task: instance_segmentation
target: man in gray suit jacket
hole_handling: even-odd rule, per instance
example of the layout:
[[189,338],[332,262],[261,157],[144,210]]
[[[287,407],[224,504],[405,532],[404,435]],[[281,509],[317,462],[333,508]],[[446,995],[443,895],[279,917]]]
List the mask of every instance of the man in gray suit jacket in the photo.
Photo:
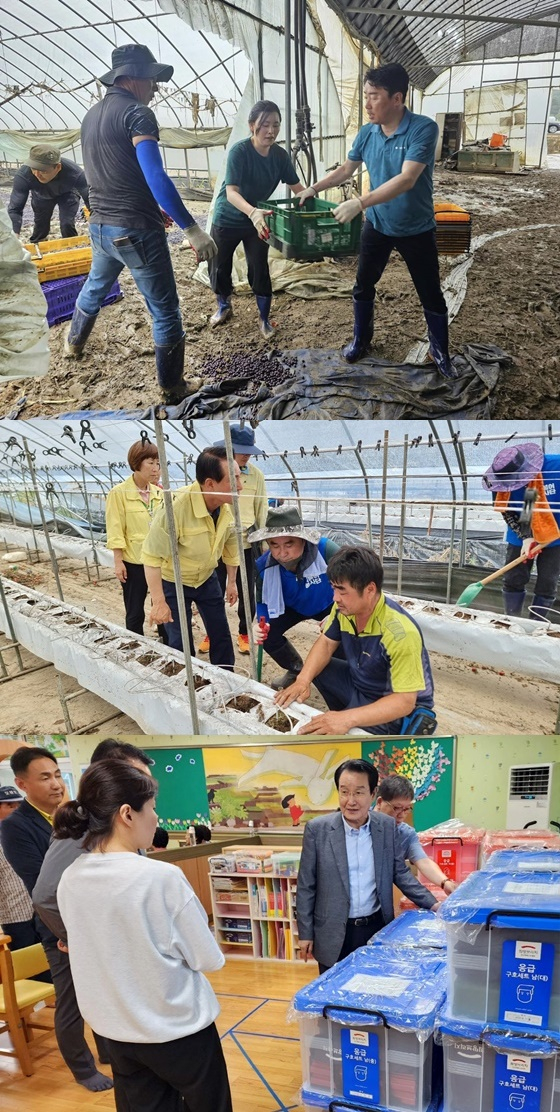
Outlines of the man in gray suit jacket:
[[339,795],[340,811],[310,820],[306,825],[297,886],[297,916],[300,952],[305,961],[314,955],[322,972],[367,942],[376,932],[393,919],[393,883],[420,907],[435,910],[440,906],[431,894],[415,879],[406,865],[398,840],[396,822],[389,816],[372,810],[378,778],[377,770],[368,761],[358,759],[344,761],[335,771],[334,778]]

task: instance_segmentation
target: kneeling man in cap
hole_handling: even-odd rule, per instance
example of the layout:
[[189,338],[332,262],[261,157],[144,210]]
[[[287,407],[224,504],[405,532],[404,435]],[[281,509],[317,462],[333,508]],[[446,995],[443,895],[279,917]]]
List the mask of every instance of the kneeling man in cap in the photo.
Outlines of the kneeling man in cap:
[[30,194],[35,223],[28,242],[37,243],[48,238],[55,206],[59,208],[60,233],[62,238],[76,237],[78,233],[75,224],[81,197],[85,205],[89,208],[88,185],[83,170],[71,160],[62,158],[59,148],[39,143],[31,148],[26,164],[15,173],[8,211],[14,233],[20,235],[24,209]]
[[269,510],[264,528],[251,531],[247,538],[250,543],[268,542],[269,551],[257,559],[256,599],[257,603],[254,638],[281,668],[286,669],[285,675],[271,684],[277,691],[293,684],[303,667],[303,659],[284,634],[300,622],[310,619],[321,621],[329,615],[333,601],[333,590],[327,574],[327,563],[340,547],[335,542],[321,536],[319,530],[304,527],[297,508],[288,506]]

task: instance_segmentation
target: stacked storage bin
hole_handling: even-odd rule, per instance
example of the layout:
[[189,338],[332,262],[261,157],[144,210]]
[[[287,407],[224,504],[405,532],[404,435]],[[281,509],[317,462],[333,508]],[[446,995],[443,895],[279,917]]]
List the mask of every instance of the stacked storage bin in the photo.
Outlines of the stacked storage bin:
[[411,951],[430,952],[438,951],[442,952],[442,957],[446,949],[446,931],[442,920],[431,911],[422,909],[405,911],[375,934],[368,942],[368,946],[392,948],[399,952],[408,951],[407,957],[412,956]]
[[[428,857],[435,861],[445,875],[458,884],[479,867],[480,849],[486,830],[469,826],[457,819],[450,819],[424,831],[418,833],[419,841]],[[424,882],[420,877],[420,881],[432,893],[437,901],[441,900],[442,895],[440,887]],[[412,909],[416,906],[408,897],[402,896],[400,903],[400,910]]]
[[438,1108],[438,1092],[432,1081],[433,1026],[445,995],[445,964],[439,953],[404,953],[381,945],[362,947],[296,994],[293,1007],[300,1026],[303,1074],[302,1103],[306,1105],[348,1109],[382,1109],[391,1112],[427,1112]]
[[492,853],[483,867],[483,871],[514,872],[560,872],[560,850],[532,849],[525,849],[519,848],[514,850],[504,849]]
[[485,870],[472,875],[442,906],[441,916],[446,926],[448,950],[448,994],[445,1009],[437,1021],[444,1045],[444,1112],[560,1112],[560,878],[557,871],[509,871]]
[[449,879],[459,883],[479,868],[480,847],[486,832],[485,830],[469,826],[456,819],[451,819],[419,833],[419,840],[428,857],[435,861]]
[[532,828],[520,830],[511,830],[489,831],[484,836],[481,847],[481,868],[485,865],[493,853],[502,849],[541,849],[560,850],[560,835],[552,833],[548,830]]

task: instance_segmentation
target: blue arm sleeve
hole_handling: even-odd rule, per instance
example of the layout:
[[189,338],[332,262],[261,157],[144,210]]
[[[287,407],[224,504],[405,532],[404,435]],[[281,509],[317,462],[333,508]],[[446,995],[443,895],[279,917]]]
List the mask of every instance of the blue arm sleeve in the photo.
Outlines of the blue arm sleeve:
[[183,229],[193,226],[196,222],[184,205],[177,190],[165,171],[157,141],[146,139],[136,145],[135,149],[137,158],[147,183],[155,199],[162,209]]

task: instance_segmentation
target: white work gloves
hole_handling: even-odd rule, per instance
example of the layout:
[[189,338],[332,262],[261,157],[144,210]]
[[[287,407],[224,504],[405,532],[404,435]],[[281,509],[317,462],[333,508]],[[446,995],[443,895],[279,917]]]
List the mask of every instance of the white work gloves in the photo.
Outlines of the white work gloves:
[[262,618],[258,621],[253,621],[253,636],[255,644],[262,645],[267,638],[270,628],[270,624],[264,619]]
[[270,234],[270,230],[266,222],[265,217],[273,214],[271,210],[264,210],[256,207],[250,212],[249,216],[260,238],[264,240],[268,239]]
[[363,209],[361,199],[357,197],[354,197],[349,200],[343,202],[333,210],[333,215],[339,224],[346,224],[351,222],[357,215],[362,213]]
[[[540,549],[537,541],[532,537],[524,539],[522,543],[521,556],[528,560],[534,559],[539,553]],[[538,551],[534,550],[538,547]]]
[[199,261],[208,261],[214,257],[218,251],[217,245],[213,239],[195,223],[184,230],[184,234],[189,244],[195,251]]
[[299,200],[299,204],[300,206],[304,204],[306,200],[315,198],[317,195],[317,191],[314,186],[309,186],[297,195]]

